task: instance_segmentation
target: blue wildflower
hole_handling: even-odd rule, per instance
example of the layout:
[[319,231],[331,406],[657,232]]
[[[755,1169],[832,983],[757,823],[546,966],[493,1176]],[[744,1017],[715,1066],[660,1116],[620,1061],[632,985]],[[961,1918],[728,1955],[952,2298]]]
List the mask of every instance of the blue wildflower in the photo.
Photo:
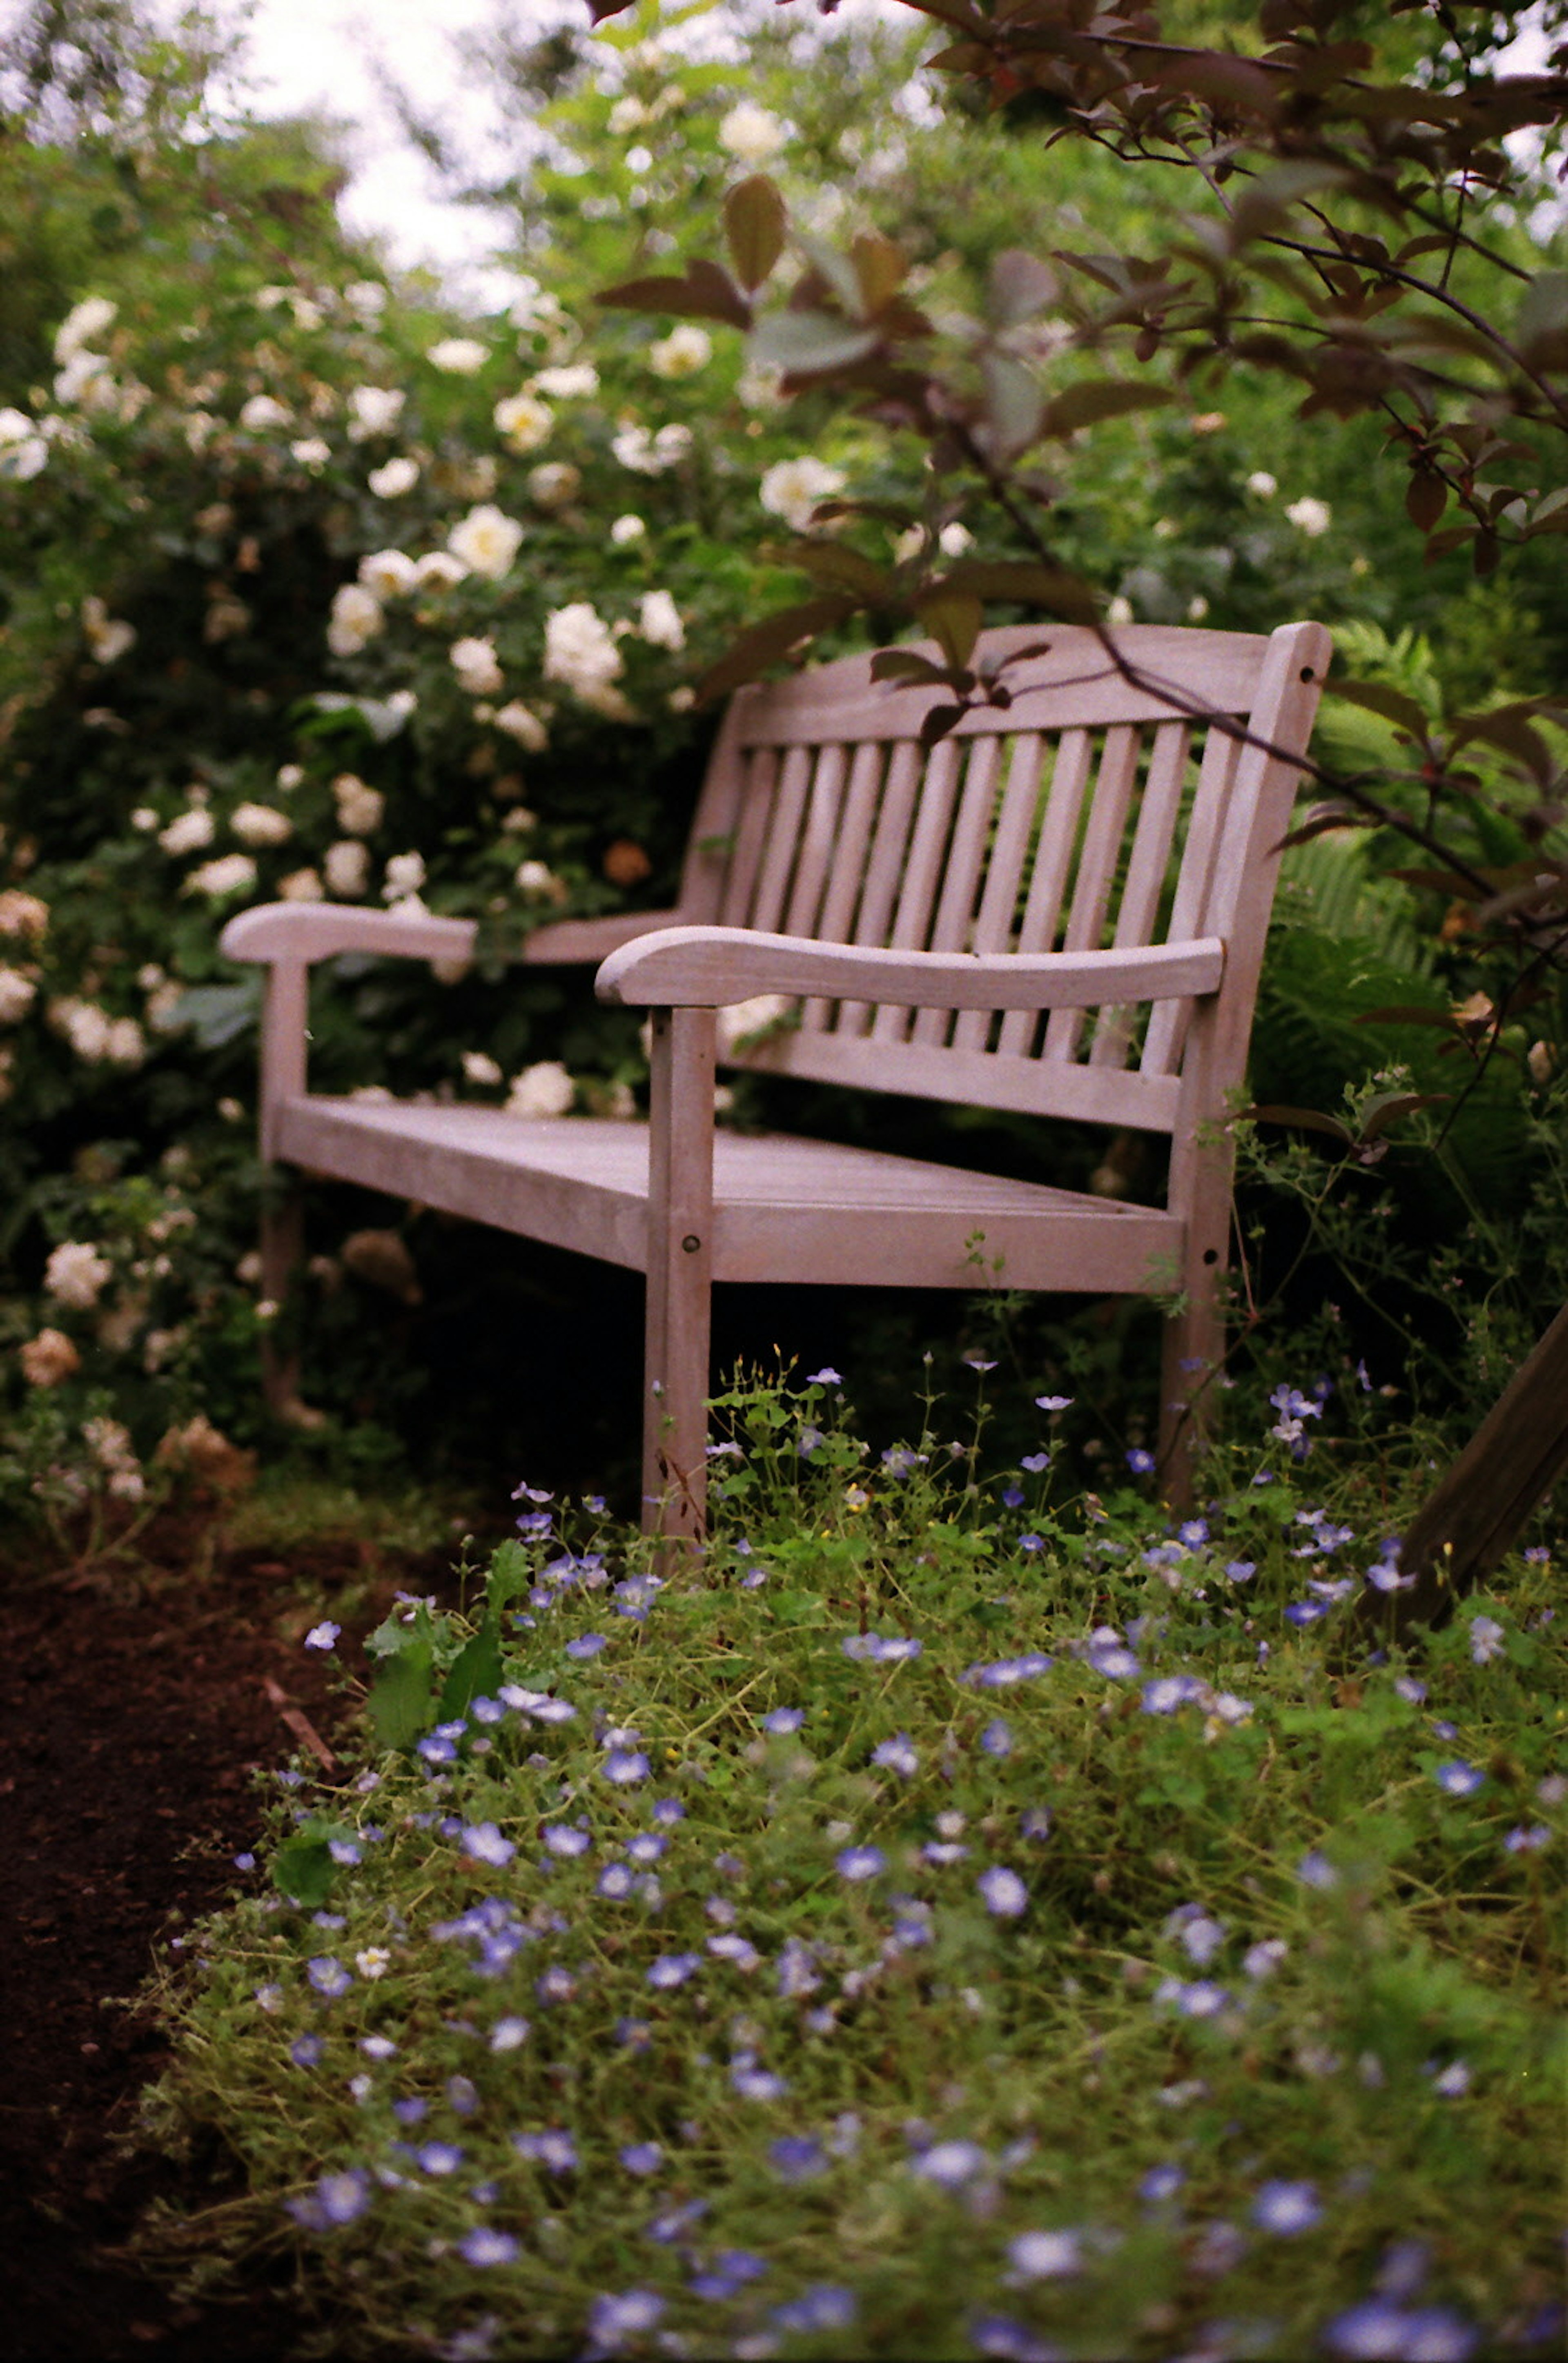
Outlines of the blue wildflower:
[[321,2232],[346,2226],[362,2215],[371,2202],[371,2178],[360,2169],[323,2175],[308,2195],[284,2202],[287,2211],[304,2229]]
[[826,2284],[812,2285],[797,2298],[772,2310],[769,2319],[774,2327],[786,2332],[812,2333],[844,2329],[854,2320],[856,2300],[849,2290]]
[[835,1866],[841,1877],[850,1881],[861,1881],[879,1875],[886,1867],[886,1858],[879,1847],[868,1845],[843,1849],[835,1858]]
[[315,1957],[308,1962],[306,1973],[310,1983],[319,1992],[328,1998],[337,1998],[349,1990],[353,1981],[352,1975],[336,1957]]
[[469,2265],[480,2269],[502,2266],[515,2262],[521,2252],[520,2244],[515,2235],[485,2225],[478,2225],[467,2232],[458,2242],[458,2252]]
[[1445,1793],[1456,1796],[1465,1796],[1474,1793],[1485,1782],[1485,1775],[1464,1759],[1455,1759],[1438,1766],[1432,1775]]
[[1311,2229],[1320,2222],[1323,2211],[1314,2183],[1275,2180],[1262,2183],[1251,2205],[1251,2219],[1258,2229],[1281,2236],[1291,2236]]
[[980,1746],[984,1752],[997,1759],[1004,1758],[1010,1754],[1013,1744],[1010,1727],[1003,1718],[996,1718],[987,1725],[981,1736]]
[[340,1625],[327,1619],[314,1626],[306,1636],[303,1646],[313,1651],[328,1652],[333,1649],[341,1631]]
[[646,1972],[646,1981],[658,1991],[672,1990],[685,1982],[701,1966],[701,1956],[692,1952],[660,1956]]
[[768,2155],[774,2169],[784,2181],[794,2183],[803,2181],[825,2170],[828,2161],[820,2145],[811,2136],[782,2136],[770,2143]]
[[479,1825],[463,1828],[461,1841],[463,1850],[487,1865],[499,1868],[509,1862],[516,1851],[515,1844],[504,1836],[495,1823],[485,1822]]
[[984,2149],[972,2141],[955,2138],[934,2143],[919,2153],[912,2162],[913,2172],[946,2191],[958,2191],[988,2170],[990,2161]]
[[573,1659],[586,1660],[597,1656],[607,1645],[607,1636],[597,1632],[589,1632],[575,1637],[565,1644],[565,1654]]
[[806,1720],[804,1709],[785,1707],[773,1710],[762,1719],[762,1729],[774,1736],[789,1736],[799,1730]]
[[629,2339],[653,2328],[664,2312],[664,2300],[651,2290],[635,2289],[617,2294],[605,2293],[596,2298],[590,2309],[586,2327],[591,2352],[612,2355]]
[[657,2173],[663,2160],[663,2152],[658,2142],[647,2141],[623,2147],[618,2154],[620,2165],[628,2172],[640,2176]]
[[638,1749],[612,1748],[607,1753],[600,1769],[604,1777],[614,1785],[632,1785],[647,1778],[651,1769],[648,1757]]
[[433,2177],[443,2177],[456,2172],[462,2168],[465,2154],[460,2147],[444,2141],[433,2141],[421,2146],[414,2151],[415,2161],[424,2172]]
[[905,1777],[912,1777],[918,1768],[918,1755],[907,1734],[901,1731],[891,1739],[879,1744],[873,1750],[872,1760],[876,1765],[895,1771]]
[[977,1882],[978,1890],[989,1912],[998,1917],[1017,1917],[1026,1911],[1029,1900],[1027,1888],[1018,1874],[1006,1867],[997,1865],[990,1868],[982,1874]]

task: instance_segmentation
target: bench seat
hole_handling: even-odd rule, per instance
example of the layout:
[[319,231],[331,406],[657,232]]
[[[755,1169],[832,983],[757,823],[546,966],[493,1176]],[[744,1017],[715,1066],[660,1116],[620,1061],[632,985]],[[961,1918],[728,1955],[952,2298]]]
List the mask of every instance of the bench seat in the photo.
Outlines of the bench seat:
[[[807,1270],[817,1284],[969,1289],[993,1284],[1044,1291],[1114,1292],[1158,1286],[1162,1265],[1173,1276],[1183,1241],[1180,1220],[1162,1210],[790,1135],[719,1130],[713,1140],[712,1277],[717,1281],[788,1282]],[[517,1118],[495,1107],[386,1103],[304,1095],[277,1108],[277,1152],[292,1165],[317,1176],[353,1182],[632,1270],[648,1270],[649,1137],[645,1126],[598,1118]]]

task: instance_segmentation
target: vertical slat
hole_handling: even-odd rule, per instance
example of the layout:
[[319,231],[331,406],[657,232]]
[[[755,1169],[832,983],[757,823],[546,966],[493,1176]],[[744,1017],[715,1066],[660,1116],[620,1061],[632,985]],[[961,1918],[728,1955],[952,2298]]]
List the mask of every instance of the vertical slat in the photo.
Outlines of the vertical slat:
[[[1089,731],[1076,728],[1062,732],[1059,741],[1017,948],[1023,952],[1041,952],[1053,949],[1084,797],[1093,760],[1093,740]],[[1032,1012],[1014,1011],[1005,1015],[996,1047],[1005,1055],[1029,1055],[1038,1022]]]
[[[972,947],[976,953],[999,953],[1009,949],[1019,914],[1022,877],[1038,807],[1044,742],[1040,733],[1027,733],[1015,739],[979,910],[973,929]],[[994,1024],[991,1013],[966,1010],[958,1015],[953,1033],[953,1048],[967,1050],[984,1050]]]
[[[977,892],[995,803],[1001,752],[999,734],[988,733],[972,740],[962,797],[948,854],[946,872],[929,945],[933,951],[965,951],[971,949]],[[947,1040],[952,1026],[951,1014],[938,1009],[917,1012],[910,1039],[940,1045]]]
[[702,1537],[706,1505],[706,1416],[712,1279],[713,1101],[716,1061],[716,1023],[713,1010],[659,1009],[651,1015],[643,1458],[644,1530],[695,1546]]
[[[855,747],[844,797],[836,849],[819,915],[818,933],[824,942],[849,942],[863,874],[865,855],[871,845],[884,752],[879,742],[871,741]],[[802,1032],[825,1031],[833,1004],[818,997],[804,1003],[799,1022]]]
[[[894,742],[851,940],[858,944],[886,947],[920,776],[921,750],[910,740]],[[871,1005],[862,1002],[844,1002],[840,1007],[834,1033],[858,1037],[865,1032]]]
[[[1184,720],[1158,726],[1139,809],[1134,838],[1115,926],[1113,944],[1119,948],[1148,946],[1152,940],[1180,811],[1188,755],[1189,729]],[[1134,1013],[1129,1007],[1106,1007],[1100,1010],[1088,1062],[1093,1065],[1125,1067]]]
[[762,931],[779,931],[796,856],[812,764],[812,750],[804,745],[792,746],[785,754],[774,800],[754,899],[747,924]]
[[820,749],[810,785],[800,834],[799,851],[784,924],[786,934],[819,937],[818,919],[830,864],[838,846],[840,815],[846,768],[845,748],[832,743]]
[[[890,949],[925,949],[948,841],[958,781],[960,758],[958,746],[951,738],[938,742],[927,756],[926,771],[889,940]],[[878,1009],[870,1030],[873,1039],[892,1042],[907,1038],[912,1012],[885,1004]]]
[[[1230,794],[1240,749],[1240,743],[1230,733],[1211,726],[1207,732],[1198,782],[1190,815],[1167,939],[1176,942],[1195,936],[1207,905],[1216,846]],[[1140,1063],[1140,1072],[1172,1073],[1179,1067],[1191,1004],[1174,1000],[1156,1004],[1152,1008]]]
[[764,747],[753,749],[746,765],[718,923],[728,926],[742,926],[748,923],[773,806],[778,769],[777,750]]
[[[1140,757],[1140,732],[1134,726],[1118,725],[1107,729],[1084,838],[1068,923],[1062,940],[1064,951],[1098,948],[1102,938],[1109,896],[1123,840]],[[1048,1059],[1071,1060],[1083,1031],[1084,1011],[1062,1008],[1050,1014],[1041,1055]]]

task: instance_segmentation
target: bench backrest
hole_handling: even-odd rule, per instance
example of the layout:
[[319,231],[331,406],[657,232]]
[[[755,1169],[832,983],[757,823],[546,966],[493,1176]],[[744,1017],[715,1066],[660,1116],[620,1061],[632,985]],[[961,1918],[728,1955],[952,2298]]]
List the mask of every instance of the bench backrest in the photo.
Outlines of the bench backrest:
[[[1322,627],[1298,623],[1267,637],[1142,627],[1118,631],[1116,645],[1138,678],[1131,683],[1084,627],[1018,627],[984,636],[985,657],[1049,645],[1003,673],[1011,704],[972,712],[928,753],[917,738],[932,693],[873,682],[868,657],[851,658],[735,696],[717,746],[698,811],[680,899],[681,916],[878,948],[985,953],[1141,946],[1216,934],[1229,948],[1217,1025],[1210,1023],[1206,1099],[1240,1083],[1277,864],[1299,773],[1281,754],[1305,750],[1330,649]],[[1144,1010],[952,1015],[813,1000],[801,1007],[796,1026],[730,1053],[729,1064],[979,1104],[1170,1132],[1193,1113],[1182,1083],[1192,1004],[1174,1001]],[[1204,720],[1211,713],[1235,718],[1247,738]]]

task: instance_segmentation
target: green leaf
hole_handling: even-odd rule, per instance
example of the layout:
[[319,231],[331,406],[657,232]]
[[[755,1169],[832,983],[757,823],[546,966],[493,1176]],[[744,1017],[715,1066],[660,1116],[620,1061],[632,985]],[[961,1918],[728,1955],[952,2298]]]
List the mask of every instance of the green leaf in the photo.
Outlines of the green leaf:
[[489,1614],[493,1618],[530,1584],[532,1570],[528,1554],[516,1538],[507,1538],[499,1545],[495,1553],[488,1577],[486,1596]]
[[799,1590],[784,1590],[770,1593],[768,1603],[773,1615],[778,1621],[792,1626],[809,1626],[820,1625],[828,1621],[825,1603],[817,1592]]
[[1419,741],[1425,741],[1430,726],[1426,713],[1413,699],[1385,683],[1331,679],[1326,685],[1327,693],[1385,717]]
[[302,1832],[286,1841],[273,1856],[272,1873],[274,1885],[283,1895],[305,1908],[317,1909],[326,1903],[337,1869],[325,1837],[310,1837]]
[[1329,1136],[1347,1147],[1354,1146],[1354,1137],[1343,1121],[1319,1112],[1288,1105],[1254,1105],[1240,1110],[1239,1120],[1271,1123],[1291,1127],[1310,1130]]
[[464,1646],[449,1670],[440,1693],[437,1719],[444,1722],[464,1714],[475,1696],[494,1696],[500,1685],[502,1671],[499,1635],[495,1624],[489,1618]]
[[368,1693],[365,1707],[380,1746],[384,1749],[406,1749],[435,1723],[436,1715],[430,1687],[433,1656],[429,1643],[422,1641],[388,1658]]
[[938,641],[951,666],[958,670],[967,667],[984,623],[984,609],[978,596],[943,585],[916,599],[915,609],[922,624]]
[[749,342],[749,358],[760,366],[776,367],[789,374],[817,374],[853,365],[876,349],[877,332],[858,323],[814,310],[788,310],[771,315],[757,327]]
[[184,991],[170,1015],[170,1024],[176,1027],[190,1027],[202,1049],[217,1049],[242,1037],[260,1022],[261,988],[260,977],[252,974],[238,984],[202,985]]
[[769,278],[784,249],[787,212],[779,190],[766,175],[754,174],[729,189],[724,202],[726,239],[740,286],[751,293]]

